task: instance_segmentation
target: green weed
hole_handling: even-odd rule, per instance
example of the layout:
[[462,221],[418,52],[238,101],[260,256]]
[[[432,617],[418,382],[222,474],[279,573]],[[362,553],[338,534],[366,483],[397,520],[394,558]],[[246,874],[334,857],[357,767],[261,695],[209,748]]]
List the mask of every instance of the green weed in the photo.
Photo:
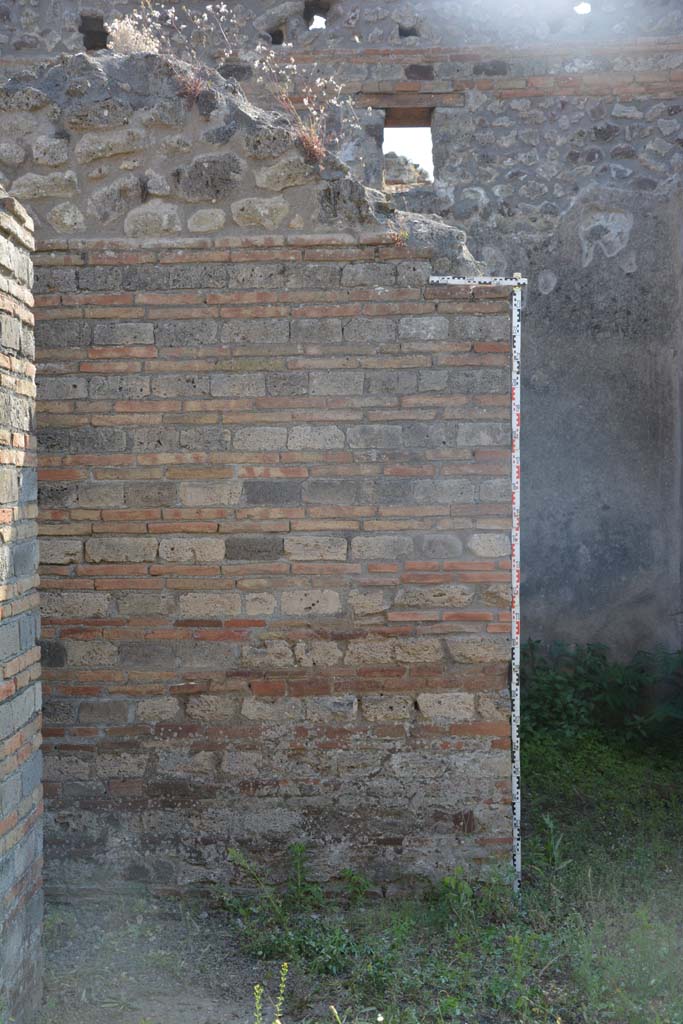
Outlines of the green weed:
[[370,880],[362,873],[347,868],[342,870],[341,875],[345,893],[349,902],[352,906],[356,906],[361,903],[367,896],[372,887]]
[[[282,1018],[284,1006],[289,966],[285,961],[280,967],[278,991],[273,1006],[272,1024],[282,1024]],[[258,983],[254,986],[253,993],[254,1002],[253,1019],[253,1024],[265,1024],[264,1005],[264,1000],[265,988],[262,984]]]
[[562,644],[545,645],[531,640],[523,648],[521,661],[522,733],[525,739],[540,735],[571,738],[597,732],[626,740],[661,744],[677,740],[683,728],[683,651],[669,652],[661,649],[650,652],[639,651],[627,664],[613,660],[606,646],[597,644],[567,646]]

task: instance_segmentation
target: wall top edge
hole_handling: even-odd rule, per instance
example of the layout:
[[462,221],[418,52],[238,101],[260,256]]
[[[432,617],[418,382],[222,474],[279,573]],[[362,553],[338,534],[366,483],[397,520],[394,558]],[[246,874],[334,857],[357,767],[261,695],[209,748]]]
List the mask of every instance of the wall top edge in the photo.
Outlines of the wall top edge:
[[210,252],[247,249],[270,250],[322,247],[326,248],[367,247],[381,247],[404,252],[407,259],[416,255],[427,258],[435,252],[432,246],[399,242],[390,232],[374,230],[353,234],[349,233],[312,235],[308,234],[258,235],[227,235],[222,237],[200,238],[194,237],[164,238],[160,237],[134,241],[129,238],[81,239],[48,238],[38,240],[35,250],[40,253],[75,252],[125,252],[132,253],[164,250],[178,252]]

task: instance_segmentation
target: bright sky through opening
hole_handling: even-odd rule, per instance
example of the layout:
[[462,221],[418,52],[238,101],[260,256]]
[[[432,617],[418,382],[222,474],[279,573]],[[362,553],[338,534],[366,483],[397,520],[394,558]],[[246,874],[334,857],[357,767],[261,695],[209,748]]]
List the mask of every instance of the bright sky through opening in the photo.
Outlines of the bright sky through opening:
[[394,152],[416,163],[428,173],[433,180],[432,136],[430,127],[417,127],[413,128],[385,128],[384,132],[383,153]]
[[312,22],[309,26],[309,30],[322,29],[326,29],[326,19],[319,15],[314,15]]
[[579,15],[586,15],[591,13],[592,9],[591,3],[587,2],[580,2],[573,8],[575,13]]

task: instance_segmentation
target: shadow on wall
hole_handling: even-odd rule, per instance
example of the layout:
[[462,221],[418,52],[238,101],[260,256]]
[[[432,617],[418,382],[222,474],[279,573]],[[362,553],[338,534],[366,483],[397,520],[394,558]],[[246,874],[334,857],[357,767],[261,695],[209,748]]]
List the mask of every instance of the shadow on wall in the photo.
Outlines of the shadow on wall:
[[673,648],[680,647],[680,381],[680,199],[594,188],[580,197],[553,237],[530,247],[532,286],[525,324],[523,451],[525,513],[523,517],[524,623],[526,635],[564,640],[601,640],[623,654],[658,644]]

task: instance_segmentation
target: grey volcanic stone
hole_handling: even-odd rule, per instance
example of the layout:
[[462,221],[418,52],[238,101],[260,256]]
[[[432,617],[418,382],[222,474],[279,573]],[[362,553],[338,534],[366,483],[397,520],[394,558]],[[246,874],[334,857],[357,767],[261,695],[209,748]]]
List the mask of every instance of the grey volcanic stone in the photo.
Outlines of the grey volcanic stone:
[[233,154],[224,154],[220,155],[208,155],[195,157],[189,167],[177,169],[172,176],[176,185],[178,193],[188,200],[212,200],[219,199],[234,192],[241,178],[243,167],[238,157]]
[[269,534],[259,535],[237,534],[226,537],[226,551],[225,556],[228,561],[271,561],[277,559],[283,554],[284,542],[282,537]]
[[300,480],[245,480],[243,487],[244,496],[248,504],[258,506],[265,505],[280,506],[301,504],[301,495],[302,485]]

